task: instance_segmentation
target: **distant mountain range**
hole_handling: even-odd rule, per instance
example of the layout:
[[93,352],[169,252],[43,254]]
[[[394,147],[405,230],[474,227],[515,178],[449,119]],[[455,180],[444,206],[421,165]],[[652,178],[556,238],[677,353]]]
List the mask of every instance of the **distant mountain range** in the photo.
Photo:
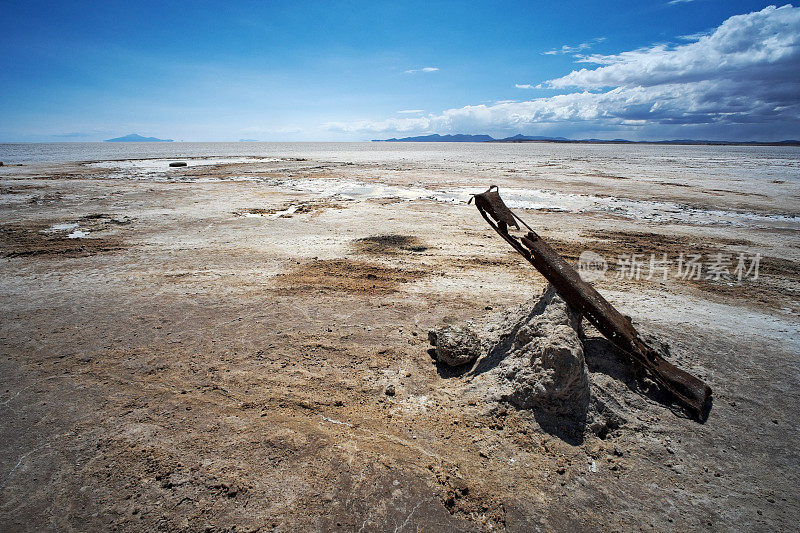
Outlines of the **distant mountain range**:
[[140,135],[134,133],[122,137],[114,138],[105,140],[104,142],[173,142],[173,139],[161,139],[153,137],[144,137]]
[[618,144],[626,143],[633,144],[669,144],[692,145],[770,145],[777,146],[781,145],[800,146],[800,140],[788,140],[772,142],[752,141],[724,141],[702,140],[682,139],[651,141],[632,141],[624,139],[615,139],[609,140],[592,138],[588,139],[568,139],[563,137],[527,136],[521,134],[501,139],[495,139],[488,135],[472,135],[466,134],[444,135],[434,134],[430,135],[380,140],[373,140],[373,142],[487,142],[510,143],[545,142],[558,143],[595,143]]

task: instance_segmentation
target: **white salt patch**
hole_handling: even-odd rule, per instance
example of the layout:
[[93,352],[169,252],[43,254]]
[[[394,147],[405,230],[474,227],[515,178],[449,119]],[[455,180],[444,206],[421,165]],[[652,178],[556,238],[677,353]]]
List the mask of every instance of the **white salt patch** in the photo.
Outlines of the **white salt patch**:
[[[220,157],[210,158],[160,159],[146,159],[132,160],[104,161],[89,163],[87,166],[95,168],[102,168],[120,171],[131,171],[138,175],[144,175],[174,171],[189,167],[208,166],[225,164],[248,163],[263,163],[281,161],[277,158],[230,157]],[[187,167],[169,167],[169,163],[178,161],[187,162]]]
[[90,232],[77,229],[71,233],[67,235],[67,238],[73,239],[80,238],[84,238],[88,236]]
[[320,415],[323,420],[337,425],[344,425],[349,427],[353,427],[353,425],[347,422],[345,422],[330,418],[323,415]]
[[724,330],[733,335],[764,337],[778,340],[791,350],[800,351],[800,328],[794,318],[784,319],[783,317],[730,305],[663,293],[640,292],[636,294],[609,290],[603,290],[604,294],[624,313],[636,314],[649,320],[666,324],[684,324],[717,331]]
[[433,400],[424,395],[409,395],[407,398],[397,403],[402,411],[416,413],[423,412],[427,412],[429,407],[433,404]]
[[45,231],[48,233],[53,233],[70,232],[65,237],[72,239],[87,237],[90,232],[79,229],[79,225],[76,221],[72,223],[59,223],[53,225]]
[[75,229],[79,227],[79,223],[59,223],[51,226],[48,230],[48,232],[60,232],[67,231]]
[[290,216],[295,213],[299,209],[300,205],[295,205],[283,210],[272,213],[261,213],[245,212],[240,214],[239,216],[247,218],[264,218],[275,219],[286,216]]
[[[243,182],[248,181],[255,182],[259,182],[263,181],[263,178],[248,176],[237,176],[233,177],[229,176],[218,176],[196,177],[187,176],[185,177],[178,177],[179,180],[195,183],[197,183],[232,182]],[[176,178],[169,178],[169,181],[174,181]]]
[[283,216],[289,216],[293,214],[298,210],[299,206],[291,206],[284,210],[269,214],[264,215],[267,218],[279,218]]
[[[644,201],[613,197],[552,192],[536,189],[523,189],[503,188],[502,195],[505,202],[511,209],[523,209],[557,211],[572,213],[591,213],[608,214],[635,220],[645,220],[660,223],[679,223],[693,225],[718,225],[745,226],[754,223],[765,223],[790,229],[800,228],[800,217],[788,215],[764,214],[695,208],[670,202]],[[404,201],[419,200],[428,200],[446,203],[466,203],[473,194],[483,191],[469,188],[460,188],[449,191],[435,190],[419,187],[404,187],[369,183],[352,180],[307,178],[303,179],[264,179],[266,183],[299,192],[310,193],[321,197],[345,200],[385,199],[396,198]]]

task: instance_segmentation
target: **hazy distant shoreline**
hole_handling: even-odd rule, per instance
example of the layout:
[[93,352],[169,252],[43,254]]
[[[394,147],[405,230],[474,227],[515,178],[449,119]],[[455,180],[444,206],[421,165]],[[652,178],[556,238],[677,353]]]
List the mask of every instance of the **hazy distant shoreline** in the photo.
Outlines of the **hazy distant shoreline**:
[[645,141],[588,139],[574,140],[569,139],[523,140],[495,139],[483,141],[475,141],[471,140],[457,141],[419,140],[415,138],[404,138],[402,139],[377,139],[366,141],[266,141],[250,140],[228,141],[176,141],[167,139],[154,141],[117,141],[113,140],[91,141],[0,141],[0,146],[7,145],[64,145],[109,144],[125,145],[146,144],[276,144],[284,145],[321,144],[343,144],[388,143],[426,143],[431,144],[454,143],[508,144],[583,144],[592,145],[596,144],[635,145],[694,146],[789,146],[793,147],[800,146],[800,140],[770,141],[724,141],[702,140],[679,140]]
[[743,141],[739,142],[733,141],[645,141],[611,140],[610,141],[598,140],[496,140],[491,141],[485,141],[491,143],[545,143],[568,144],[635,144],[658,145],[708,146],[800,146],[800,141],[791,140],[789,141],[765,142],[759,141]]
[[451,134],[445,135],[432,134],[428,135],[385,139],[374,139],[370,142],[469,142],[492,143],[560,143],[583,144],[645,144],[668,145],[701,145],[756,146],[800,146],[800,140],[789,139],[780,141],[726,141],[683,139],[648,141],[633,141],[626,139],[612,139],[608,140],[592,138],[588,139],[569,139],[562,137],[526,136],[521,134],[500,139],[496,139],[486,134]]
[[732,158],[764,156],[797,159],[800,154],[800,145],[691,145],[640,143],[528,142],[524,143],[454,142],[398,142],[394,143],[356,142],[329,142],[321,143],[299,142],[278,143],[272,142],[245,143],[237,142],[172,142],[168,143],[146,142],[61,142],[57,143],[0,143],[0,160],[7,165],[19,164],[166,158],[250,156],[259,157],[315,158],[330,161],[365,161],[374,159],[376,150],[382,153],[381,160],[398,161],[412,157],[421,161],[431,159],[431,164],[439,165],[437,154],[442,151],[463,155],[470,161],[480,153],[483,158],[491,154],[531,160],[570,158],[577,154],[600,161],[614,155],[648,152],[658,152],[680,158],[685,154],[713,152],[718,156],[726,152]]

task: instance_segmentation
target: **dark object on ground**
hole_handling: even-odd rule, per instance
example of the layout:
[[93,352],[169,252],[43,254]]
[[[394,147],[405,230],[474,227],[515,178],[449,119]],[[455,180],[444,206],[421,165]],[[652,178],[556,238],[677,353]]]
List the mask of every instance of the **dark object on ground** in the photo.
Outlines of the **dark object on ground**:
[[168,164],[171,167],[183,167],[187,166],[187,163],[185,162],[173,162]]
[[359,251],[370,254],[379,255],[390,255],[402,252],[421,252],[427,250],[427,246],[423,245],[419,239],[413,236],[408,235],[390,234],[384,234],[382,235],[375,235],[358,239],[354,242]]
[[1,160],[0,163],[0,167],[3,166],[3,162]]
[[[668,391],[700,421],[707,416],[711,398],[711,388],[699,379],[676,367],[664,359],[660,354],[641,339],[629,320],[617,310],[588,283],[582,280],[577,272],[537,234],[523,221],[509,210],[500,197],[496,186],[492,186],[485,192],[474,196],[476,207],[489,225],[540,272],[550,282],[569,305],[588,319],[602,334],[650,373],[653,379]],[[515,221],[521,222],[529,231],[526,236],[518,238],[508,233],[508,225],[518,226]]]
[[481,354],[481,343],[478,335],[468,327],[453,325],[449,325],[430,331],[428,335],[429,341],[435,348],[437,360],[452,366],[457,366],[472,362]]

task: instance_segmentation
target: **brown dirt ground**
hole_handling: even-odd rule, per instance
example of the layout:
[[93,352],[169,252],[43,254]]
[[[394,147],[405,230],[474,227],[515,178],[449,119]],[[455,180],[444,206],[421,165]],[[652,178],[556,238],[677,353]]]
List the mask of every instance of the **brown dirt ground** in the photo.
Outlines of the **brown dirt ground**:
[[[274,214],[298,199],[253,183],[194,184],[51,179],[26,181],[52,202],[15,204],[0,215],[0,267],[2,271],[0,351],[0,515],[4,530],[348,531],[791,530],[798,510],[798,357],[792,345],[757,329],[735,332],[710,323],[663,322],[645,313],[632,313],[646,328],[671,341],[674,361],[711,383],[716,401],[705,425],[683,417],[660,396],[643,391],[623,361],[599,339],[587,339],[587,358],[595,390],[606,390],[630,415],[621,426],[573,444],[542,428],[532,413],[465,400],[457,393],[468,376],[455,376],[438,367],[428,354],[427,330],[446,321],[461,320],[523,301],[541,289],[544,282],[504,246],[466,205],[441,216],[446,208],[427,202],[357,202],[274,220],[233,216],[251,208]],[[796,301],[797,262],[764,257],[765,288],[725,291],[707,283],[638,284],[612,278],[601,287],[632,296],[621,303],[629,311],[639,292],[657,290],[690,307],[713,304],[746,316]],[[576,222],[541,213],[555,248],[573,260],[590,240],[592,249],[617,254],[620,248],[672,252],[687,246],[706,252],[739,250],[747,241],[709,236],[679,240],[654,233],[595,227],[595,221],[578,221],[581,240],[569,237]],[[73,221],[96,225],[88,239],[71,239],[41,233],[55,223]],[[18,188],[21,180],[6,180],[3,187]],[[393,224],[392,234],[375,230]]]

